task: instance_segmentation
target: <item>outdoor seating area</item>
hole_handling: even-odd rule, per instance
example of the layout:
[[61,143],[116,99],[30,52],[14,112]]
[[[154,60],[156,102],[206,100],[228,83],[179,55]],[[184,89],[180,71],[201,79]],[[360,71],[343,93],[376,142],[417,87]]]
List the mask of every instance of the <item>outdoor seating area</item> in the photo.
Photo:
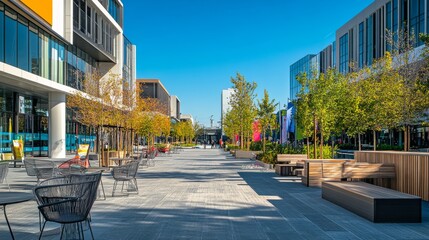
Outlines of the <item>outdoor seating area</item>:
[[[6,205],[15,204],[33,199],[37,201],[37,208],[40,213],[38,217],[39,225],[38,239],[43,239],[53,234],[45,233],[45,226],[54,223],[60,224],[59,235],[61,239],[85,239],[84,229],[89,229],[90,235],[94,240],[93,231],[91,225],[90,213],[93,205],[97,199],[107,201],[103,180],[112,178],[113,182],[109,181],[112,197],[126,197],[130,194],[139,195],[138,172],[146,169],[139,169],[140,164],[144,164],[148,167],[155,167],[154,161],[157,155],[157,150],[147,153],[141,152],[132,157],[112,159],[117,163],[113,166],[107,167],[98,167],[99,163],[93,160],[91,166],[88,151],[82,156],[76,156],[62,161],[44,158],[24,158],[22,168],[12,168],[8,161],[0,161],[0,183],[7,185],[0,190],[0,201],[5,211]],[[10,169],[14,169],[14,173],[20,173],[22,181],[27,183],[24,187],[24,191],[16,192],[17,181],[8,174]],[[10,236],[15,239],[13,231],[14,224],[9,224],[6,212],[4,212],[9,228]],[[29,194],[33,197],[28,198]],[[6,192],[12,194],[6,195]]]
[[[18,239],[66,239],[172,239],[178,236],[189,239],[204,238],[226,239],[233,234],[239,239],[248,239],[255,235],[257,239],[282,239],[286,234],[294,239],[337,239],[339,235],[344,236],[354,235],[358,239],[378,238],[395,239],[407,236],[412,239],[424,239],[429,237],[426,230],[429,226],[429,204],[422,200],[420,211],[415,207],[420,205],[414,202],[418,198],[408,195],[404,201],[404,194],[391,190],[372,190],[375,186],[361,182],[350,181],[336,182],[340,184],[353,184],[342,188],[347,192],[341,194],[354,196],[352,190],[363,189],[360,198],[362,202],[349,200],[345,203],[353,203],[361,209],[365,206],[365,213],[372,213],[378,219],[384,219],[382,208],[392,214],[388,207],[397,206],[395,201],[374,197],[373,204],[367,206],[368,192],[382,192],[387,196],[397,196],[404,207],[408,209],[414,220],[390,220],[396,216],[387,215],[388,219],[379,222],[415,222],[406,224],[397,223],[393,224],[373,223],[371,219],[362,217],[356,212],[328,198],[326,194],[338,198],[340,190],[336,189],[332,195],[322,187],[306,187],[294,176],[277,176],[273,170],[244,168],[242,165],[251,164],[254,160],[238,159],[218,149],[188,149],[170,157],[157,156],[157,166],[141,168],[139,158],[130,160],[112,168],[95,167],[94,161],[86,171],[66,174],[36,183],[37,176],[28,176],[25,167],[13,168],[11,164],[7,178],[14,198],[7,196],[9,190],[5,187],[0,189],[0,203],[7,207],[6,216],[11,229],[10,233],[7,223],[0,225],[0,239],[11,239],[11,233]],[[349,174],[367,163],[348,162],[343,165]],[[323,168],[328,172],[336,167],[327,165]],[[370,175],[377,176],[376,169],[373,165]],[[270,226],[279,226],[280,231],[271,231]],[[108,197],[103,198],[102,185]],[[355,173],[362,177],[361,169]]]

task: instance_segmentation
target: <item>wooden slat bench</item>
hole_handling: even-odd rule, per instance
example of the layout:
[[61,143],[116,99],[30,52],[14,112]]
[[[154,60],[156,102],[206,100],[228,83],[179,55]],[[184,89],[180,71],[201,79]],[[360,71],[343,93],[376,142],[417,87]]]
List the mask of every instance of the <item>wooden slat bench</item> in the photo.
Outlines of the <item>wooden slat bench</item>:
[[354,162],[354,159],[310,159],[304,161],[304,169],[302,173],[301,179],[303,184],[309,187],[321,187],[322,181],[341,181],[343,177],[343,165],[347,162]]
[[275,166],[275,173],[281,176],[290,175],[298,175],[294,173],[298,168],[302,168],[301,166],[297,166],[297,162],[303,161],[303,160],[307,159],[307,155],[305,154],[278,154],[277,157],[277,162]]
[[385,188],[362,182],[322,182],[322,198],[332,202],[373,222],[387,222],[416,223],[421,222],[421,198],[416,196],[403,193],[393,190]]
[[307,159],[307,155],[305,154],[278,154],[277,157],[277,163],[282,164],[294,162],[297,162],[299,160],[303,160]]
[[276,164],[275,166],[275,170],[276,174],[280,175],[281,176],[299,175],[295,173],[299,168],[303,168],[303,165],[300,165],[296,163],[290,163],[288,164]]

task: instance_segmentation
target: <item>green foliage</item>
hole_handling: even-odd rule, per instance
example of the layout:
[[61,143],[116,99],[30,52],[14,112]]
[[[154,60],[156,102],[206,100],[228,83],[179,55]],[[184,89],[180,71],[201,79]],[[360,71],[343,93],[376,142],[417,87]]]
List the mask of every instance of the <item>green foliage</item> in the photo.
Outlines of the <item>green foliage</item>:
[[227,145],[226,147],[226,151],[228,151],[233,150],[240,149],[240,147],[235,145]]
[[265,151],[267,152],[263,152],[256,155],[256,159],[268,164],[275,164],[277,159],[277,152],[273,151]]
[[280,154],[306,154],[306,150],[305,150],[304,146],[300,145],[296,146],[290,145],[284,145],[286,146],[279,145],[278,147],[278,151],[276,151]]
[[341,144],[337,145],[338,147],[338,149],[343,150],[357,150],[357,147],[353,144],[347,143],[345,144]]
[[271,130],[276,128],[276,116],[273,114],[276,108],[277,104],[274,99],[270,100],[268,92],[265,88],[264,90],[264,96],[262,100],[258,102],[257,106],[258,106],[257,110],[256,110],[259,122],[260,130],[263,136],[262,143],[262,150],[265,151],[265,145],[266,143],[265,136],[268,130]]
[[[323,150],[323,159],[332,159],[333,157],[333,153],[337,153],[336,152],[338,149],[337,145],[336,147],[335,145],[333,149],[332,146],[328,145],[324,145]],[[310,145],[310,152],[309,157],[310,159],[314,159],[314,152],[311,150],[315,147],[312,145]],[[307,148],[304,148],[305,154],[307,154],[306,149]],[[318,157],[319,159],[319,156]]]
[[397,146],[386,144],[380,144],[378,145],[377,146],[377,150],[389,150],[398,151],[402,151],[404,147],[401,145],[402,146]]
[[244,148],[244,143],[250,141],[250,137],[252,132],[252,125],[256,115],[255,107],[253,102],[256,96],[254,92],[257,86],[255,82],[247,82],[243,76],[238,73],[237,74],[236,78],[231,78],[231,82],[233,86],[234,91],[230,99],[230,103],[231,109],[226,114],[223,123],[225,132],[229,138],[234,139],[234,135],[239,135],[241,140],[240,141],[240,148]]
[[253,151],[262,151],[262,145],[263,145],[261,141],[257,141],[259,142],[251,142],[250,146],[250,150]]

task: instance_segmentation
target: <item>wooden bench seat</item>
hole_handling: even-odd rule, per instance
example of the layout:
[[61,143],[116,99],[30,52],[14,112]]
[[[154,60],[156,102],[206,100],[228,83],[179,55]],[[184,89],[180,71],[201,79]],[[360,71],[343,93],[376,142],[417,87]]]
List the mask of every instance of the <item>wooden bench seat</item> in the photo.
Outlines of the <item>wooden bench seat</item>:
[[303,166],[301,165],[296,164],[298,163],[291,163],[289,164],[276,164],[275,166],[275,170],[276,174],[280,175],[281,176],[286,176],[297,175],[295,171],[301,168],[302,170]]
[[375,222],[416,223],[421,222],[421,198],[416,196],[403,193],[393,190],[362,182],[322,182],[322,198],[332,202],[369,220]]
[[304,160],[307,159],[307,155],[305,154],[278,154],[277,157],[277,163],[282,164],[290,163],[292,162],[296,162],[300,160]]

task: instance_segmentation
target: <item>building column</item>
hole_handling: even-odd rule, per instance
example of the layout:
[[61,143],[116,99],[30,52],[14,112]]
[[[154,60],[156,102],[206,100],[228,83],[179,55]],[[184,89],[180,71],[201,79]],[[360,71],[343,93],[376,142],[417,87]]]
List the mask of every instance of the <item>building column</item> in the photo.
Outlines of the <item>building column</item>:
[[49,147],[49,158],[66,158],[66,94],[64,93],[53,92],[49,94]]

